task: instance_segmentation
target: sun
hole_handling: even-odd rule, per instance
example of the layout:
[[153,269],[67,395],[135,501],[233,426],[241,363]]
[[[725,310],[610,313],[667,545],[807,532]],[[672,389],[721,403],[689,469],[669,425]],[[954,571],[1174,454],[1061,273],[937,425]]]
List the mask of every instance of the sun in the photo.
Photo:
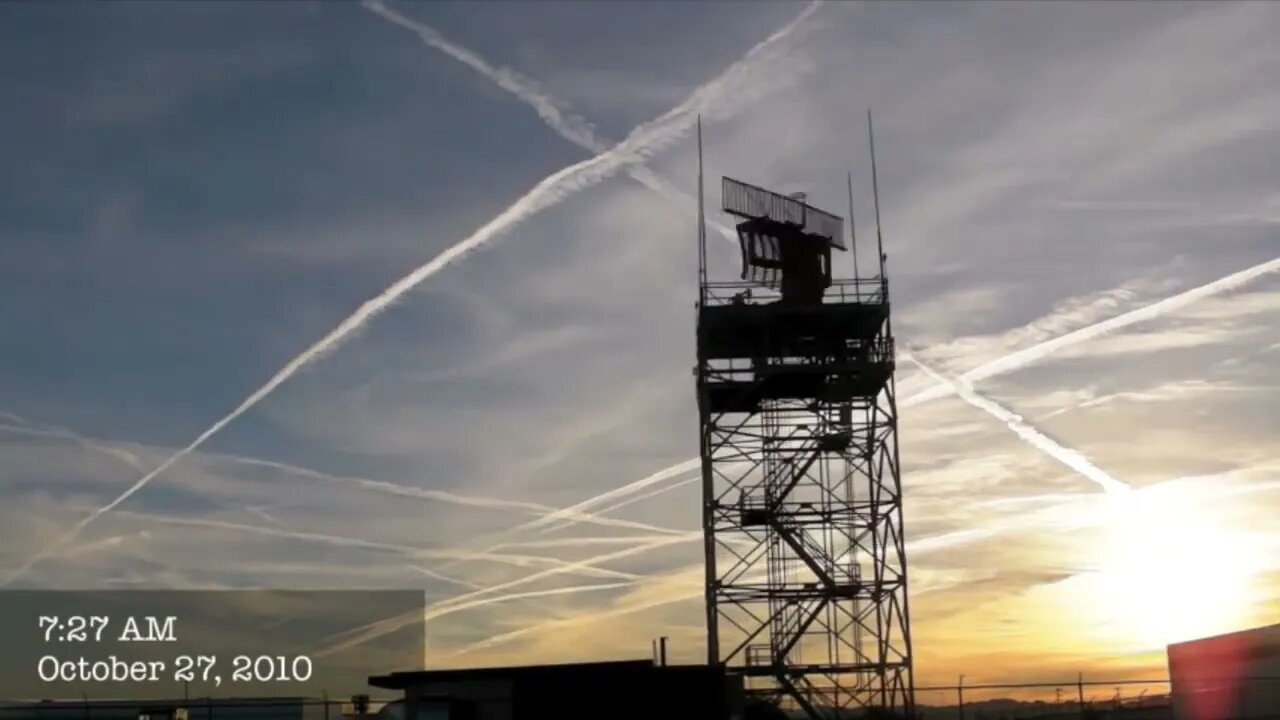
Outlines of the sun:
[[1246,532],[1226,525],[1219,507],[1208,495],[1185,486],[1174,485],[1110,494],[1105,499],[1102,532],[1095,553],[1096,570],[1089,584],[1090,613],[1119,644],[1153,651],[1170,643],[1236,630],[1248,622],[1253,599],[1252,581],[1262,564]]

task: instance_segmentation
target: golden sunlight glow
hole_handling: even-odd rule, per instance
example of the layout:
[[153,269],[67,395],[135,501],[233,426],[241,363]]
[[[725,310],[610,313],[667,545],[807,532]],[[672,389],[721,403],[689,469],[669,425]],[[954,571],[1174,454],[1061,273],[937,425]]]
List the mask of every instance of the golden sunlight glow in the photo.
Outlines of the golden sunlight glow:
[[1086,587],[1087,613],[1120,644],[1150,650],[1175,642],[1239,629],[1248,623],[1253,605],[1253,580],[1267,565],[1247,533],[1227,527],[1209,494],[1186,487],[1168,486],[1107,495],[1104,506],[1105,517],[1100,546],[1095,550],[1096,568]]

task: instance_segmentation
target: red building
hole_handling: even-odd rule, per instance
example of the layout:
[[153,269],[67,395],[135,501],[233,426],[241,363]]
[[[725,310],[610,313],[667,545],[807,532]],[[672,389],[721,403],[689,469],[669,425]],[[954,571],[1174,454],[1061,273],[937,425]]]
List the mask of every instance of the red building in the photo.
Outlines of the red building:
[[1244,720],[1276,717],[1280,710],[1280,624],[1235,633],[1170,645],[1167,652],[1175,720]]

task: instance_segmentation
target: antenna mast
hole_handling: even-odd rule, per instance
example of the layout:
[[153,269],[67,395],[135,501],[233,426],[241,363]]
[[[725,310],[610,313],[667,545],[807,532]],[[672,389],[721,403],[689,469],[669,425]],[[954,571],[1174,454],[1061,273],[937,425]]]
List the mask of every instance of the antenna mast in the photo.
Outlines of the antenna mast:
[[707,279],[706,256],[706,235],[704,199],[703,164],[703,153],[701,115],[697,119],[698,182],[698,236],[699,258],[699,281],[700,287],[705,286]]
[[854,218],[854,210],[852,186],[852,174],[850,171],[847,175],[849,217],[850,237],[850,246],[853,258],[854,274],[855,279],[860,277],[858,266],[856,240],[856,224]]
[[880,213],[878,198],[878,184],[875,155],[873,126],[871,111],[869,108],[867,112],[869,143],[873,181],[873,194],[875,210],[878,258],[879,257],[880,278],[885,278],[885,254],[883,248]]

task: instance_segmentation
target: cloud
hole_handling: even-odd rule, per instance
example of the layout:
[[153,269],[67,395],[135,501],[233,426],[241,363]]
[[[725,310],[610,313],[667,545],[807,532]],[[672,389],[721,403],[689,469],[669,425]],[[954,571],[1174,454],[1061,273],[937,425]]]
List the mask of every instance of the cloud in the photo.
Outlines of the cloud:
[[514,204],[471,235],[396,282],[363,305],[315,344],[294,358],[230,412],[111,501],[84,518],[51,544],[0,581],[0,588],[27,573],[33,565],[73,539],[98,517],[114,509],[175,463],[199,447],[308,364],[335,348],[340,342],[416,286],[519,221],[564,198],[568,194],[599,182],[628,163],[636,162],[678,140],[688,128],[692,118],[705,111],[709,117],[727,117],[743,105],[768,94],[771,68],[775,84],[786,84],[784,74],[769,66],[770,55],[797,27],[799,22],[788,25],[764,40],[714,80],[698,88],[687,100],[661,117],[637,127],[627,139],[609,151],[550,175]]
[[1078,451],[1064,446],[1026,421],[1016,413],[994,401],[979,394],[966,382],[945,377],[922,362],[912,354],[903,352],[901,357],[911,362],[935,379],[950,385],[963,400],[998,419],[1022,439],[1100,486],[1107,492],[1124,492],[1130,489],[1127,484],[1111,476]]
[[[437,602],[589,558],[653,533],[639,525],[696,534],[700,521],[698,466],[612,492],[698,451],[692,381],[696,162],[685,141],[639,159],[674,192],[665,195],[630,179],[598,184],[521,222],[495,252],[475,253],[400,300],[340,353],[306,370],[118,510],[201,522],[200,526],[104,514],[55,562],[42,562],[23,585],[331,586],[335,577],[370,588],[420,584]],[[953,376],[1274,258],[1275,168],[1264,127],[1277,124],[1273,10],[1266,6],[1118,5],[1087,13],[1070,6],[826,5],[777,60],[788,82],[738,116],[703,121],[710,208],[717,174],[810,193],[817,205],[843,211],[845,173],[853,165],[861,259],[869,257],[871,205],[862,112],[875,109],[883,220],[898,339]],[[493,215],[533,177],[584,156],[486,77],[420,45],[416,36],[351,7],[323,7],[303,23],[253,25],[252,32],[302,45],[319,63],[252,80],[262,95],[210,116],[201,98],[105,133],[27,135],[42,159],[4,185],[28,209],[73,202],[83,212],[22,215],[35,229],[2,227],[15,275],[5,286],[4,406],[21,415],[53,418],[154,468],[231,395],[253,387],[357,304]],[[902,408],[900,424],[919,679],[981,667],[994,677],[1060,677],[1062,668],[1130,668],[1138,660],[1097,660],[1107,643],[1073,641],[1090,619],[1063,613],[1064,574],[1092,573],[1100,492],[952,394]],[[1271,272],[1240,286],[1063,346],[973,384],[1139,490],[1185,475],[1215,476],[1202,484],[1235,487],[1223,474],[1268,459],[1276,426]],[[540,8],[522,21],[395,4],[500,71],[518,72],[568,118],[571,100],[601,135],[619,137],[671,87],[684,97],[697,77],[758,27],[787,21],[802,8],[661,9],[564,16]],[[439,662],[530,662],[646,654],[650,637],[669,633],[681,658],[701,660],[699,544],[691,539],[608,561],[602,570],[645,579],[554,574],[486,594],[432,622],[432,657],[547,622],[566,621]],[[3,565],[10,569],[139,477],[124,463],[65,439],[5,432]],[[86,265],[80,254],[95,206],[136,190],[138,230],[154,241]],[[1241,528],[1263,531],[1277,494],[1252,475],[1255,493],[1201,496]],[[621,523],[582,525],[572,513],[503,535],[542,511],[582,504]],[[928,376],[902,363],[898,398],[941,392]],[[324,470],[333,480],[232,460],[234,453]],[[736,276],[734,249],[718,240],[711,249],[716,278]],[[492,544],[499,555],[543,557],[529,568],[474,559]],[[236,529],[240,525],[354,540],[356,545]],[[1055,648],[1027,639],[1044,628],[1068,636]],[[63,61],[92,68],[91,58],[64,42]],[[84,188],[82,172],[107,173],[111,181]],[[432,558],[358,543],[430,550]],[[78,141],[118,154],[85,156]]]

